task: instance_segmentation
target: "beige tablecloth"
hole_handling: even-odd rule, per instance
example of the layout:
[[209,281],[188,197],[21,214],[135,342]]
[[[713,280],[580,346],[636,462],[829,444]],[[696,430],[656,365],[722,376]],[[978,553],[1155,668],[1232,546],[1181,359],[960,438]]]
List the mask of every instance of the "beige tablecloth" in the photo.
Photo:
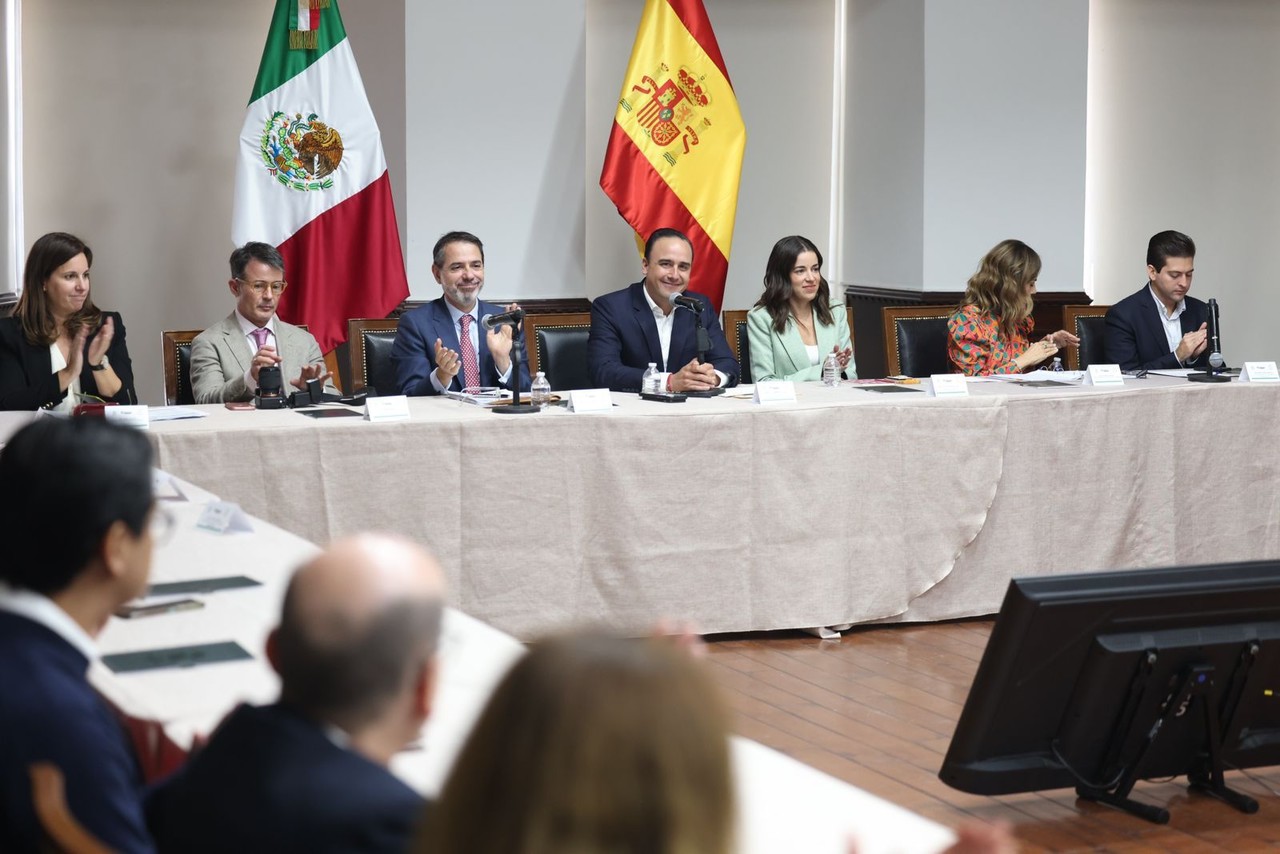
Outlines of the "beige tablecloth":
[[371,527],[401,531],[430,546],[448,567],[460,610],[524,639],[574,622],[604,622],[638,632],[662,617],[693,621],[708,632],[774,629],[884,619],[936,619],[994,612],[1011,576],[1280,555],[1278,434],[1280,389],[1238,384],[1208,387],[1153,377],[1116,390],[1018,388],[1002,383],[974,383],[968,399],[940,400],[921,394],[879,395],[852,387],[801,386],[797,405],[761,406],[730,396],[669,406],[616,393],[611,414],[503,416],[441,398],[410,400],[412,420],[384,425],[343,418],[316,421],[294,412],[231,412],[211,406],[206,419],[152,425],[160,465],[313,542]]

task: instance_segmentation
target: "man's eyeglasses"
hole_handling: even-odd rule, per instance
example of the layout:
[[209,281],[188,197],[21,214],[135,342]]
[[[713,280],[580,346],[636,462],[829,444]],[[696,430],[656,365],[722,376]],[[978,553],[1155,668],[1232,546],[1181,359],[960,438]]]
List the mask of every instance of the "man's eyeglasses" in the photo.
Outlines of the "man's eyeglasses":
[[281,281],[269,282],[260,280],[251,282],[238,277],[235,279],[247,286],[257,294],[263,296],[269,289],[272,294],[278,296],[287,288],[287,281]]
[[162,505],[154,504],[148,523],[153,545],[160,545],[168,541],[172,535],[176,526],[176,520],[170,510]]

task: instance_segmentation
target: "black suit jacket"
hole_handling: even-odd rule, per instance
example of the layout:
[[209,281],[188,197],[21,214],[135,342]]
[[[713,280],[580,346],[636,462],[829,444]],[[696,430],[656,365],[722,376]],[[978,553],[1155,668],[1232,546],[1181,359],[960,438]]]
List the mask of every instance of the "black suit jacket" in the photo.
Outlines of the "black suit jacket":
[[[1144,285],[1140,290],[1110,307],[1105,316],[1106,335],[1105,346],[1108,362],[1118,364],[1124,371],[1141,370],[1172,369],[1183,367],[1203,367],[1207,364],[1208,350],[1203,351],[1198,357],[1184,365],[1180,364],[1176,356],[1169,346],[1161,319],[1149,285]],[[1207,303],[1186,295],[1186,307],[1179,319],[1183,335],[1195,330],[1208,320]]]
[[316,723],[280,704],[262,707],[240,706],[218,727],[208,744],[180,770],[153,789],[146,801],[147,823],[161,852],[232,852],[238,854],[257,852],[405,852],[415,825],[421,818],[425,804],[420,796],[382,766],[331,741]]
[[115,851],[146,852],[154,850],[144,827],[141,802],[142,784],[139,768],[121,725],[86,680],[88,661],[83,653],[49,628],[17,614],[0,612],[0,852],[38,851],[41,835],[32,803],[29,764],[38,761],[52,761],[64,774],[66,798],[72,815],[93,835]]
[[[18,317],[0,318],[0,410],[34,410],[56,406],[66,397],[66,391],[60,390],[57,378],[52,372],[52,363],[48,345],[33,346],[25,338]],[[125,328],[119,313],[103,311],[103,322],[108,316],[113,319],[114,335],[106,353],[111,366],[122,382],[121,390],[113,397],[104,399],[120,404],[133,404],[137,402],[131,365],[126,344]],[[99,396],[95,376],[88,364],[86,343],[86,356],[80,379],[81,393]]]
[[[592,302],[588,352],[588,361],[593,383],[617,391],[639,391],[647,364],[653,361],[664,373],[677,371],[697,357],[696,324],[691,312],[677,308],[673,324],[668,361],[664,364],[653,312],[645,298],[643,280],[621,290],[600,296]],[[717,370],[727,375],[726,387],[737,385],[741,368],[731,352],[708,298],[701,294],[686,291],[685,295],[701,303],[700,317],[709,337],[711,348],[706,358]]]

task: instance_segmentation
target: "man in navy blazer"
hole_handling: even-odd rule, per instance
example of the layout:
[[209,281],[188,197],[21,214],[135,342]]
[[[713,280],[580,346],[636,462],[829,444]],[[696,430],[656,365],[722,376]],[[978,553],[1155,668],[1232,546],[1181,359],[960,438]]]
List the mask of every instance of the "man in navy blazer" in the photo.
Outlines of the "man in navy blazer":
[[279,703],[264,707],[240,706],[223,721],[204,748],[150,794],[146,806],[147,821],[161,852],[308,852],[402,852],[408,850],[414,827],[423,818],[424,800],[387,768],[393,756],[418,737],[431,706],[437,675],[436,654],[444,601],[444,575],[434,560],[417,545],[398,537],[364,534],[337,543],[294,574],[286,592],[279,626],[267,639],[267,657],[282,679]]
[[120,723],[89,684],[86,671],[97,656],[94,640],[116,607],[145,591],[151,565],[153,504],[150,445],[140,432],[89,418],[67,420],[48,418],[34,421],[14,435],[0,455],[0,538],[6,552],[0,563],[0,765],[0,851],[39,851],[44,837],[34,811],[29,766],[49,762],[62,771],[70,813],[93,836],[116,852],[145,852],[154,850],[142,819],[140,769]]
[[[700,391],[737,385],[741,368],[731,352],[707,296],[687,291],[693,262],[693,249],[688,237],[679,231],[665,228],[656,230],[647,240],[642,265],[646,278],[623,289],[598,297],[592,304],[588,351],[589,366],[594,383],[618,391],[639,391],[648,363],[655,363],[662,375],[661,382],[666,390],[675,392]],[[671,300],[682,293],[696,302],[711,345],[704,364],[698,358],[695,317],[691,309],[678,308]]]
[[444,292],[442,297],[401,316],[391,354],[400,393],[408,395],[437,395],[471,386],[512,388],[512,349],[520,353],[519,389],[526,392],[531,384],[521,339],[509,323],[486,332],[481,325],[484,317],[518,309],[514,303],[504,307],[477,299],[484,284],[484,251],[480,239],[466,232],[456,231],[443,235],[434,245],[432,273]]
[[1195,246],[1190,236],[1174,231],[1164,231],[1150,238],[1147,255],[1147,271],[1149,282],[1138,291],[1115,304],[1107,311],[1105,347],[1108,361],[1117,364],[1125,371],[1204,367],[1207,363],[1207,304],[1187,295],[1193,278]]

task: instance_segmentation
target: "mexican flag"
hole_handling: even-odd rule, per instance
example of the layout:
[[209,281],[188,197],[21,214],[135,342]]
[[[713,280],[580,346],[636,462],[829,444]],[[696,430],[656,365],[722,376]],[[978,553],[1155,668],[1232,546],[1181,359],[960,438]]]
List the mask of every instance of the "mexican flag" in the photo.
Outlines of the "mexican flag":
[[325,353],[345,341],[347,318],[385,317],[409,292],[385,159],[378,131],[335,0],[278,0],[240,137],[233,207],[232,239],[237,246],[253,240],[276,245],[285,259],[287,287],[278,314],[288,322],[307,325]]

